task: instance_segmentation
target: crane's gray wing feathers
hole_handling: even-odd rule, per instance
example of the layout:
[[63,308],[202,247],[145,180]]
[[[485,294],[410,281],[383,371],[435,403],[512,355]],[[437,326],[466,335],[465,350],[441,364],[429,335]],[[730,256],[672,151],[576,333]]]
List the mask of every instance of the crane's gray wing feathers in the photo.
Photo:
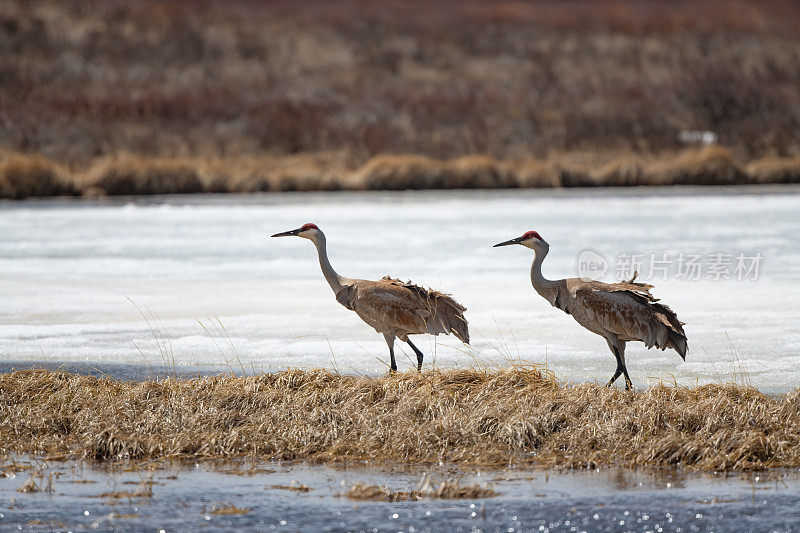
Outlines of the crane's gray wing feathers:
[[435,335],[441,333],[454,335],[463,342],[469,343],[468,323],[464,315],[466,308],[453,299],[451,295],[419,286],[409,282],[404,282],[390,276],[386,276],[379,281],[401,289],[406,293],[410,295],[416,309],[416,313],[422,318],[427,333]]
[[362,319],[379,332],[403,335],[426,333],[437,335],[441,333],[454,335],[465,343],[469,342],[468,324],[463,314],[466,309],[448,295],[387,276],[378,281],[354,280],[341,288],[336,294],[337,301],[347,308],[356,312]]
[[355,284],[343,285],[341,289],[335,295],[337,301],[347,309],[355,311],[355,306],[358,296],[358,290]]
[[408,295],[399,289],[380,282],[356,279],[341,288],[336,294],[337,301],[347,308],[355,312],[369,325],[381,333],[404,334],[425,332],[425,323],[414,302],[409,301]]
[[578,321],[594,331],[603,330],[614,334],[625,340],[640,340],[649,348],[655,346],[660,349],[673,348],[684,360],[688,345],[682,322],[668,306],[659,302],[650,292],[652,285],[635,282],[635,274],[632,280],[610,284],[594,281],[586,281],[575,278],[564,280],[564,285],[559,287],[555,300],[555,305],[568,313],[573,314]]

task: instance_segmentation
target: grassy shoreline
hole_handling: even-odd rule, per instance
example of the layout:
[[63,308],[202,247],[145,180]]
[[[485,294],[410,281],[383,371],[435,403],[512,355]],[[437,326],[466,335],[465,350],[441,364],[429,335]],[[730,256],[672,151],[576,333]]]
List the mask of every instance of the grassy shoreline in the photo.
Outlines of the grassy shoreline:
[[478,369],[436,371],[375,378],[348,376],[320,370],[292,370],[240,378],[232,375],[156,381],[131,382],[46,370],[23,370],[0,375],[0,417],[8,422],[0,426],[0,454],[32,453],[100,461],[169,459],[173,460],[241,458],[388,463],[449,463],[467,465],[564,467],[569,468],[619,466],[677,466],[706,471],[746,470],[800,466],[800,391],[774,398],[751,388],[732,385],[709,385],[691,388],[659,386],[634,394],[591,385],[565,386],[535,368],[490,371]]
[[371,158],[362,166],[352,166],[341,153],[302,154],[291,156],[208,158],[149,158],[127,154],[98,159],[88,166],[70,169],[42,156],[19,153],[0,155],[0,198],[15,199],[58,196],[82,196],[90,198],[118,195],[275,192],[291,191],[532,188],[630,186],[775,184],[800,183],[800,158],[767,157],[746,162],[738,161],[729,150],[717,145],[660,156],[576,154],[564,154],[546,159],[503,160],[477,155],[444,160],[418,155],[382,155]]

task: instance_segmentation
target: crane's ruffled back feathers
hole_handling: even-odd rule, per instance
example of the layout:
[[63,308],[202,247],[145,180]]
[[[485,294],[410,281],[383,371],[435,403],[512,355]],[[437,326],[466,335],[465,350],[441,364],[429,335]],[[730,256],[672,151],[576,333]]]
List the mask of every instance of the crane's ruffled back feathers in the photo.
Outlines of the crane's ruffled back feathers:
[[387,275],[380,281],[407,289],[416,295],[425,308],[429,316],[424,320],[429,334],[437,335],[440,333],[453,334],[464,343],[469,343],[469,334],[467,321],[463,314],[466,308],[453,299],[451,295],[419,286],[409,282],[405,282]]
[[[635,273],[630,280],[616,283],[606,283],[595,281],[584,282],[584,287],[592,290],[610,292],[624,292],[646,306],[651,312],[650,322],[651,330],[654,334],[651,338],[654,345],[661,349],[672,348],[685,360],[688,344],[683,327],[684,323],[678,319],[677,314],[666,305],[659,302],[650,292],[652,285],[634,281],[639,273]],[[640,339],[647,344],[648,340]]]

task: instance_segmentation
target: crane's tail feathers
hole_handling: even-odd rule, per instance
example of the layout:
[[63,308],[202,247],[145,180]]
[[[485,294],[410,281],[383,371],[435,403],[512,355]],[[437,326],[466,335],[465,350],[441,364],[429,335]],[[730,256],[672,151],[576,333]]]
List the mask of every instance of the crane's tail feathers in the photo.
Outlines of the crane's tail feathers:
[[468,323],[464,315],[466,308],[455,300],[451,295],[419,286],[409,282],[404,282],[386,275],[383,279],[397,285],[401,286],[414,292],[424,301],[427,308],[426,317],[424,317],[424,325],[430,334],[437,335],[441,333],[454,335],[464,343],[469,343]]
[[660,349],[672,348],[685,360],[688,347],[687,338],[683,328],[684,323],[679,320],[675,312],[652,296],[649,290],[651,285],[634,282],[635,276],[630,281],[604,286],[609,287],[612,292],[624,292],[632,296],[650,311],[649,317],[644,320],[648,324],[642,330],[643,338],[639,338],[649,348],[655,346]]
[[672,348],[685,360],[688,345],[686,336],[683,327],[684,323],[680,321],[675,313],[668,306],[661,303],[650,292],[652,285],[635,281],[639,272],[634,272],[632,279],[612,284],[603,284],[597,283],[598,288],[611,292],[626,292],[648,306],[653,312],[653,319],[651,319],[651,332],[650,339],[644,343],[650,347],[654,345],[661,349]]
[[469,345],[469,334],[467,321],[463,314],[466,308],[461,305],[448,295],[436,293],[434,305],[435,312],[432,318],[440,320],[443,327],[447,329],[446,333],[455,335],[458,339]]
[[662,350],[668,348],[672,348],[685,360],[688,347],[688,342],[683,327],[684,323],[680,321],[675,313],[667,306],[661,303],[651,302],[651,304],[661,325],[666,329],[666,341],[659,346]]
[[686,357],[686,353],[688,348],[688,343],[686,337],[674,331],[670,331],[669,335],[668,340],[669,347],[673,348],[682,358],[685,362]]
[[672,348],[685,360],[687,349],[687,340],[683,327],[684,323],[680,321],[675,313],[651,294],[652,285],[635,281],[638,274],[636,271],[630,280],[614,283],[606,283],[593,281],[579,285],[576,291],[588,288],[595,291],[610,293],[624,293],[634,298],[641,306],[628,322],[635,322],[635,331],[628,332],[630,338],[642,341],[649,348],[655,346],[660,349]]

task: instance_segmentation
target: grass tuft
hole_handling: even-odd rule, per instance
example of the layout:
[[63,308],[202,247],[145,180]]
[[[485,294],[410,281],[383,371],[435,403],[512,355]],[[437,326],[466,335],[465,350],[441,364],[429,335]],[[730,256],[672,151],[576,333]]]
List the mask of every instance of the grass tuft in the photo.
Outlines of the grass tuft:
[[0,198],[19,199],[30,197],[74,195],[76,190],[67,171],[62,167],[43,157],[36,155],[17,153],[6,157],[0,157]]
[[96,163],[89,173],[86,187],[91,195],[101,196],[105,194],[122,195],[179,194],[204,192],[205,188],[193,163],[170,159],[147,159],[124,154],[117,157],[102,160]]
[[293,491],[301,493],[310,492],[311,488],[305,485],[298,483],[294,482],[289,485],[282,485],[276,484],[265,487],[269,489],[280,490]]
[[206,511],[210,514],[215,515],[236,515],[249,513],[252,509],[248,507],[246,508],[242,508],[238,507],[231,502],[227,501],[211,505]]
[[446,481],[434,484],[431,477],[425,473],[422,478],[418,487],[410,491],[394,491],[384,486],[370,485],[363,483],[357,483],[348,490],[345,496],[355,500],[365,500],[391,502],[402,501],[417,501],[425,498],[458,500],[494,497],[498,494],[491,488],[474,484],[462,486],[458,480]]
[[17,492],[24,493],[35,493],[42,492],[51,493],[54,491],[53,480],[55,476],[55,473],[51,471],[45,466],[41,466],[31,470],[30,476],[26,482],[17,489]]

